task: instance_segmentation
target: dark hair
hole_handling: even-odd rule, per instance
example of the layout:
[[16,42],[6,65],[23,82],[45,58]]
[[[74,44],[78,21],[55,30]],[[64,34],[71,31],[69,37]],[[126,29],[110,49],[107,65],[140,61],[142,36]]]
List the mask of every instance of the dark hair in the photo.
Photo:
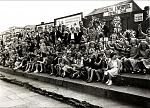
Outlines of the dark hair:
[[145,10],[149,10],[150,9],[149,6],[145,6],[144,9]]
[[140,42],[139,47],[139,49],[146,50],[144,49],[143,48],[142,46],[143,44],[146,45],[146,49],[149,49],[149,47],[147,43],[148,42]]
[[46,57],[46,53],[42,52],[42,57]]
[[98,57],[101,57],[105,54],[101,52],[101,53],[98,54]]
[[112,52],[110,55],[110,59],[111,58],[115,55],[116,55],[116,52]]

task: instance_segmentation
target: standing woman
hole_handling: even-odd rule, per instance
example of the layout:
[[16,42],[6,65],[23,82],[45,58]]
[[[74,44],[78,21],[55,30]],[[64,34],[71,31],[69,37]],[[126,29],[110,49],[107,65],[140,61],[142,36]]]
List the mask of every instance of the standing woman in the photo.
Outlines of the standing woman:
[[108,85],[112,85],[112,77],[116,77],[114,76],[118,75],[119,72],[121,68],[121,64],[120,60],[116,57],[116,53],[114,52],[113,51],[110,55],[110,60],[108,62],[108,68],[104,73],[103,81],[106,75],[108,75],[108,77],[109,77],[107,82],[105,83]]

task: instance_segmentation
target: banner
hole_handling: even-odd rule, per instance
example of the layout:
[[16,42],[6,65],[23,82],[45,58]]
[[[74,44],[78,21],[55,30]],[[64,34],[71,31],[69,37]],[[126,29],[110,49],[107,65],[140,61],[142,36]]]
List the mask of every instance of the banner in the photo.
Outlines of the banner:
[[134,22],[138,22],[143,21],[143,13],[137,13],[139,14],[134,14]]
[[55,25],[57,26],[61,25],[65,25],[70,28],[71,27],[79,27],[79,21],[82,21],[82,13],[78,14],[76,14],[64,17],[55,19]]
[[104,8],[104,9],[103,12],[104,10],[103,16],[110,16],[124,13],[132,12],[133,8],[132,3],[125,3],[123,4],[122,4],[111,6]]
[[53,26],[54,26],[54,22],[50,22],[52,23],[47,23],[39,25],[36,25],[37,30],[45,30],[45,28],[49,29],[50,28]]
[[55,26],[54,25],[54,21],[53,23],[45,24],[45,27],[48,28]]

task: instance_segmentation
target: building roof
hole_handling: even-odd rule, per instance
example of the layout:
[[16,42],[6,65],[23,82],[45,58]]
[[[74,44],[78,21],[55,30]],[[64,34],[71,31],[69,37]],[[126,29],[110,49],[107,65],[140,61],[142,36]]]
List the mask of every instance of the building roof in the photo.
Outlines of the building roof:
[[[128,0],[126,1],[120,2],[116,4],[104,7],[96,9],[95,9],[90,13],[86,16],[89,16],[97,14],[104,13],[106,8],[113,6],[118,5],[129,3],[133,3],[134,7],[135,5],[139,10],[143,10],[132,0]],[[133,9],[133,11],[134,11],[134,10]]]

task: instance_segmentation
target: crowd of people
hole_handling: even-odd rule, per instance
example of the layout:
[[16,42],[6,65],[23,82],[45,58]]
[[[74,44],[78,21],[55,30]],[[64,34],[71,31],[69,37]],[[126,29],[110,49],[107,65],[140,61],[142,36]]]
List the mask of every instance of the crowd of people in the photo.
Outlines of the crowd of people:
[[15,70],[20,69],[27,73],[47,73],[50,75],[73,78],[79,78],[87,82],[100,81],[104,82],[108,85],[112,85],[112,78],[116,76],[121,73],[135,73],[148,74],[150,70],[150,28],[147,29],[147,34],[143,33],[140,25],[139,24],[138,31],[141,38],[139,39],[136,37],[137,33],[133,30],[129,30],[118,32],[115,29],[113,33],[108,33],[109,29],[104,21],[100,23],[97,21],[92,22],[91,26],[87,28],[84,27],[82,21],[79,22],[80,27],[73,27],[69,28],[64,25],[57,26],[59,27],[54,26],[49,28],[41,29],[37,29],[34,31],[30,31],[22,32],[15,34],[17,37],[17,39],[13,40],[13,43],[7,46],[5,45],[1,45],[1,51],[0,55],[1,59],[1,63],[3,66],[7,66]]

